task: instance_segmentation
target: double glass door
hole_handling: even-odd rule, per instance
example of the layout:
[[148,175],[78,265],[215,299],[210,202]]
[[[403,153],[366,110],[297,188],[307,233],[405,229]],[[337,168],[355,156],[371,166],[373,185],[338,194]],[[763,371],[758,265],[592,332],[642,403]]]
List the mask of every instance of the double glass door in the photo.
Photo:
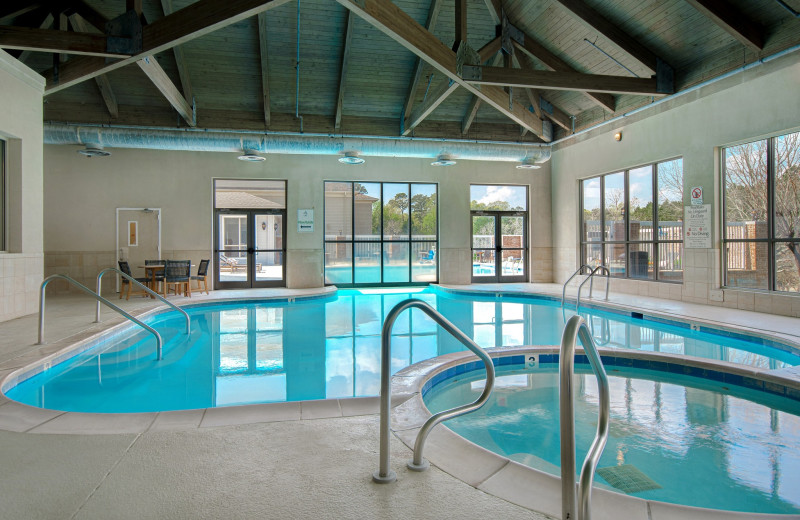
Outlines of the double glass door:
[[493,282],[527,282],[527,214],[523,212],[483,211],[472,211],[472,283]]
[[285,286],[285,210],[225,210],[217,209],[216,213],[215,246],[215,286],[223,289]]

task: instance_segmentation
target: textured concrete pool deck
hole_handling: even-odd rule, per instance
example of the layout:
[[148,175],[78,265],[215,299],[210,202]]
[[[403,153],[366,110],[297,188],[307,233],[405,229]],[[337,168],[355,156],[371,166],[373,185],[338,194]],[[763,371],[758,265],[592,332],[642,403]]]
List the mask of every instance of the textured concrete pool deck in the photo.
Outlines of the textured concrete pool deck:
[[[97,434],[88,418],[83,424],[87,434],[67,434],[0,431],[0,459],[5,469],[0,476],[0,518],[369,518],[548,518],[477,489],[481,482],[464,482],[435,467],[424,473],[411,473],[404,467],[412,452],[396,438],[392,439],[392,467],[398,474],[398,482],[388,485],[373,484],[370,478],[378,463],[378,421],[376,399],[287,404],[287,413],[266,417],[245,406],[219,410],[217,418],[205,417],[197,411],[176,412],[172,414],[132,419],[148,422],[138,433]],[[36,346],[38,316],[34,315],[0,323],[0,377],[76,337],[86,337],[118,321],[112,310],[101,312],[102,325],[94,324],[94,303],[83,296],[48,296],[44,346]],[[800,344],[800,319],[613,293],[610,302],[731,327],[746,327]],[[219,291],[189,299],[170,297],[177,305],[211,299],[251,297],[294,297],[321,292],[281,290]],[[561,287],[554,284],[508,284],[500,286],[467,286],[475,290],[533,292],[560,296]],[[139,313],[159,306],[158,302],[138,297],[121,303],[124,309]],[[0,423],[19,420],[19,404],[0,404]],[[120,417],[122,432],[131,418]]]

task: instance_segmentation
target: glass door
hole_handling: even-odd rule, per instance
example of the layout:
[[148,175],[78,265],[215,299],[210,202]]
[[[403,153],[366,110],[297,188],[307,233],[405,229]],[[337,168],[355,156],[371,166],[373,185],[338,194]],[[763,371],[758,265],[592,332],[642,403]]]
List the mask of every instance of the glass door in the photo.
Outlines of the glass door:
[[215,285],[223,289],[285,286],[285,273],[285,210],[228,210],[218,209],[216,221],[216,254]]
[[526,214],[522,212],[473,211],[471,215],[472,221],[472,283],[511,282],[527,282],[527,253]]

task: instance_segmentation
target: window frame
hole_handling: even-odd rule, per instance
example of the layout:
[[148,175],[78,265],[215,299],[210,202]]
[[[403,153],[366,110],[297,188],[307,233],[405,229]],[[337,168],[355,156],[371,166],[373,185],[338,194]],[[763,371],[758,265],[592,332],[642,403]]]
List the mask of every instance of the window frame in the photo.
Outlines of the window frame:
[[6,140],[0,137],[0,252],[7,252],[6,241],[7,233],[7,209],[8,205],[7,194],[7,173],[8,149]]
[[[777,208],[775,196],[775,189],[777,169],[777,152],[778,140],[782,137],[793,134],[800,133],[800,128],[771,134],[761,137],[737,142],[720,147],[721,199],[720,228],[722,284],[722,288],[726,289],[792,295],[798,295],[800,292],[777,290],[777,277],[778,273],[776,247],[780,244],[795,243],[800,245],[800,236],[793,239],[776,237],[775,213]],[[728,205],[727,186],[727,166],[726,153],[728,149],[759,142],[766,141],[766,210],[767,238],[727,238],[727,209]],[[736,285],[729,285],[728,258],[728,244],[757,244],[765,244],[767,248],[767,288],[751,287]]]
[[[680,280],[662,278],[661,272],[660,249],[664,244],[681,244],[681,251],[679,257],[681,264],[681,272],[683,274],[682,264],[685,253],[683,246],[683,220],[680,239],[659,239],[660,222],[659,209],[659,165],[681,160],[681,186],[682,190],[680,203],[683,208],[683,156],[674,157],[637,165],[579,179],[578,197],[579,201],[578,240],[579,265],[583,265],[587,255],[587,247],[599,245],[602,252],[602,258],[606,258],[606,246],[615,245],[624,247],[624,274],[610,272],[612,277],[631,280],[675,284],[683,284],[685,277],[681,274]],[[650,240],[631,240],[630,219],[630,171],[651,167],[651,174],[652,230]],[[606,177],[623,173],[623,214],[624,240],[609,240],[606,236]],[[584,190],[585,182],[596,178],[599,182],[600,240],[588,240],[584,233],[585,225]],[[652,260],[653,266],[652,277],[631,276],[631,265],[630,252],[635,251],[630,246],[649,245],[652,249]]]
[[[439,283],[439,267],[438,252],[435,264],[435,279],[431,281],[413,281],[414,274],[413,267],[412,243],[433,243],[436,251],[440,251],[439,244],[439,223],[440,209],[439,182],[408,181],[342,180],[325,179],[323,183],[323,213],[322,232],[323,268],[323,282],[325,286],[334,285],[338,287],[353,288],[376,286],[387,287],[403,287],[424,286]],[[355,212],[355,184],[378,184],[380,188],[380,231],[375,239],[356,239],[355,227],[356,223]],[[327,210],[326,187],[327,183],[340,184],[349,184],[351,196],[350,209],[350,221],[349,240],[330,240],[326,239],[327,231]],[[404,184],[408,187],[408,225],[407,238],[386,238],[384,227],[384,209],[387,202],[384,195],[385,185]],[[411,203],[413,185],[424,185],[433,186],[436,203],[436,216],[434,225],[435,239],[414,239]],[[379,245],[380,256],[379,271],[381,281],[356,283],[356,270],[355,253],[357,244],[375,244]],[[409,256],[407,282],[384,282],[384,254],[386,244],[407,244]],[[350,267],[350,283],[328,282],[325,253],[329,244],[350,245],[351,262]]]

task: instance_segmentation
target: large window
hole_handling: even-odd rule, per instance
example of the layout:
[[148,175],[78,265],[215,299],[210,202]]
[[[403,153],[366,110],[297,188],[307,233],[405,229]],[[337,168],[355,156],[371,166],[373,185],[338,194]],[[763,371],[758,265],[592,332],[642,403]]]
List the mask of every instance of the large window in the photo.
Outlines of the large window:
[[411,284],[435,283],[438,279],[437,226],[438,204],[436,184],[361,182],[325,182],[325,215],[324,219],[325,239],[325,283],[340,285]]
[[725,286],[800,293],[800,133],[792,133],[730,147],[723,148],[724,172],[724,246]]
[[682,282],[683,230],[683,180],[682,159],[678,158],[583,180],[580,185],[581,215],[581,263],[593,267],[601,264],[608,267],[612,276],[673,282]]

